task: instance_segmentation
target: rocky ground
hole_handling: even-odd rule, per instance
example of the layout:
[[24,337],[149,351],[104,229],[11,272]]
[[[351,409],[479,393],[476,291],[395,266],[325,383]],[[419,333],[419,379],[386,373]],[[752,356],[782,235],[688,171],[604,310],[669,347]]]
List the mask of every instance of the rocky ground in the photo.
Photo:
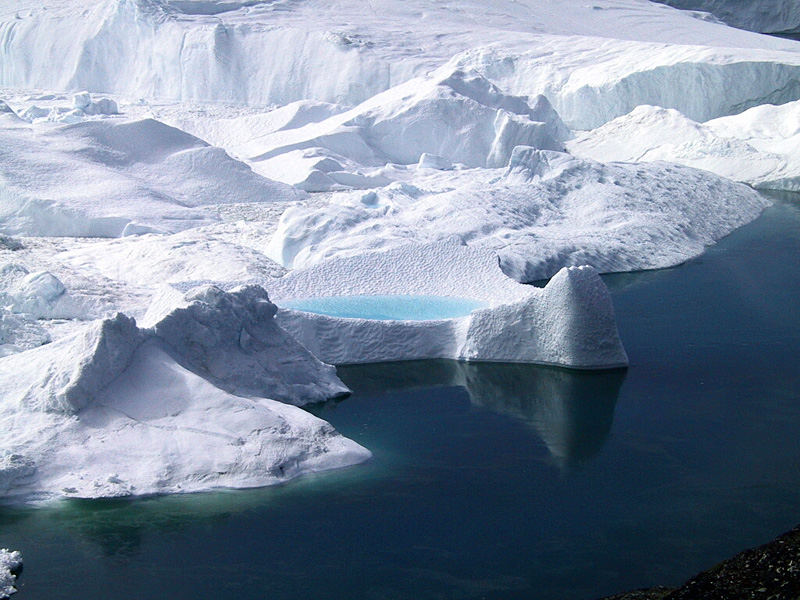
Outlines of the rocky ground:
[[800,525],[762,546],[746,550],[706,571],[700,573],[678,588],[672,589],[664,587],[633,591],[608,597],[602,600],[741,600],[752,599],[775,600],[800,600]]

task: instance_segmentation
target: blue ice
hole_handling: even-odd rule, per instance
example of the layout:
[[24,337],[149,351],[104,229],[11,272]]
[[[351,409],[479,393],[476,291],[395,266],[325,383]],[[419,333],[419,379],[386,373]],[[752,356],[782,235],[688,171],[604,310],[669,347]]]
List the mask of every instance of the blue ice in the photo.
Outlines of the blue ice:
[[447,319],[465,316],[476,309],[485,307],[486,303],[472,299],[457,297],[414,295],[357,295],[352,296],[317,297],[291,300],[281,303],[282,307],[295,310],[343,318],[358,318],[374,320],[406,320],[417,321]]

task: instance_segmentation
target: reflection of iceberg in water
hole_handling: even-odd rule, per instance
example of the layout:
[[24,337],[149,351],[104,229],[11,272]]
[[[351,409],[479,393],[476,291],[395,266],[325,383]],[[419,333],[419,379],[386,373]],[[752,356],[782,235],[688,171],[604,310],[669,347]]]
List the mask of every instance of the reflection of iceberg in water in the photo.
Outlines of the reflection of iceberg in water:
[[626,371],[622,369],[603,371],[577,371],[523,364],[497,363],[471,363],[437,360],[338,367],[339,376],[358,394],[376,394],[418,388],[445,386],[460,386],[466,389],[473,404],[520,419],[533,426],[560,467],[567,468],[589,460],[600,451],[610,432],[615,406]]
[[559,466],[568,467],[587,461],[599,453],[609,434],[613,420],[614,411],[620,388],[625,376],[625,370],[596,372],[574,371],[517,364],[482,363],[469,365],[462,371],[472,403],[521,419],[535,428]]

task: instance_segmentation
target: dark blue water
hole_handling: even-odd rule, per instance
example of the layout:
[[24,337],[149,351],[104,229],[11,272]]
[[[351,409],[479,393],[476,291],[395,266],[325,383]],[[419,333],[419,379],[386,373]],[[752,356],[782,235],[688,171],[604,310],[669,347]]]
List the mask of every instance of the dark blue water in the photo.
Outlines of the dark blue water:
[[375,460],[364,466],[308,478],[280,488],[130,501],[71,502],[45,510],[0,508],[0,545],[23,550],[26,560],[16,600],[67,598],[366,599],[514,598],[589,599],[629,588],[677,583],[746,547],[762,543],[800,522],[800,202],[786,197],[752,224],[731,235],[699,259],[672,270],[609,277],[622,336],[632,363],[627,371],[592,373],[507,365],[461,365],[444,361],[354,367],[339,370],[355,395],[313,409],[344,433],[374,450]]

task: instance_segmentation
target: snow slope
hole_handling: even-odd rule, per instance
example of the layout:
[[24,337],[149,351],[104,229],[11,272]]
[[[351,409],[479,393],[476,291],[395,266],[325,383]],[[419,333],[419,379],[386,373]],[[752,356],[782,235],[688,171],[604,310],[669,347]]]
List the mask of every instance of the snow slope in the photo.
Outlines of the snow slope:
[[307,472],[339,467],[364,461],[370,453],[336,433],[330,425],[293,406],[265,397],[270,396],[299,404],[347,393],[332,368],[321,363],[285,334],[272,320],[276,309],[260,288],[244,288],[229,294],[208,286],[195,291],[184,307],[172,310],[151,329],[139,329],[131,318],[121,315],[92,323],[77,333],[38,348],[0,359],[0,421],[6,434],[0,453],[0,497],[20,500],[41,499],[63,496],[91,497],[196,491],[218,487],[248,487],[277,483]]
[[218,220],[216,214],[209,206],[237,202],[265,202],[294,200],[303,196],[301,192],[258,176],[245,165],[230,158],[225,152],[181,131],[151,119],[134,121],[115,119],[82,122],[69,125],[46,123],[29,124],[12,113],[2,113],[0,117],[0,232],[13,235],[51,235],[112,237],[149,231],[175,231]]
[[412,242],[428,242],[457,236],[469,244],[497,251],[503,272],[522,282],[548,278],[564,266],[588,264],[603,272],[669,267],[701,253],[705,247],[758,215],[767,203],[751,189],[699,170],[662,163],[645,164],[599,163],[556,152],[517,146],[506,170],[467,170],[445,175],[439,189],[420,188],[407,184],[393,184],[377,192],[336,193],[329,204],[318,208],[292,207],[284,213],[269,248],[272,258],[289,268],[307,267],[330,257],[355,255],[367,249],[395,247]]

